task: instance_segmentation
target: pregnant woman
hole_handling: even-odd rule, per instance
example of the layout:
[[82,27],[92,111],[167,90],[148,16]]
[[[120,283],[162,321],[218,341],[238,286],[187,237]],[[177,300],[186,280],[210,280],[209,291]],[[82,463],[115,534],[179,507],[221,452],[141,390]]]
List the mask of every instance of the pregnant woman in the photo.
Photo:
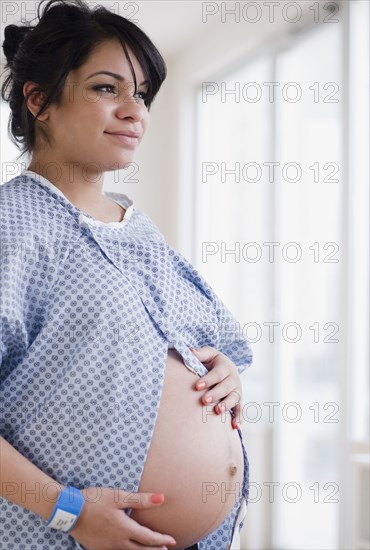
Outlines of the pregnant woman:
[[148,125],[150,107],[166,76],[165,62],[149,38],[135,24],[99,6],[92,10],[81,0],[52,0],[38,9],[38,23],[33,27],[6,26],[3,46],[8,72],[1,94],[11,107],[10,134],[31,158],[23,172],[1,186],[1,325],[0,414],[1,455],[0,539],[7,550],[90,549],[94,550],[183,549],[216,550],[237,549],[248,502],[248,461],[239,424],[242,402],[240,374],[253,362],[249,343],[238,333],[236,320],[199,273],[181,254],[168,245],[156,224],[125,194],[102,192],[104,172],[125,168],[132,160]]

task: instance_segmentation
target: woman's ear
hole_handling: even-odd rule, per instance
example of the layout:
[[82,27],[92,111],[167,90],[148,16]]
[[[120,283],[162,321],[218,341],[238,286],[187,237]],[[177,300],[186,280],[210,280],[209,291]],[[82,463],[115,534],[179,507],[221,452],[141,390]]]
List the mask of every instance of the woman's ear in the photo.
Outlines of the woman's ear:
[[[33,82],[29,81],[24,84],[23,89],[23,93],[26,98],[30,94],[31,94],[26,101],[28,110],[32,113],[35,118],[44,100],[45,96],[44,92],[38,90],[39,86]],[[38,118],[38,120],[43,121],[47,120],[49,117],[49,113],[47,108]],[[30,93],[34,90],[34,93]]]

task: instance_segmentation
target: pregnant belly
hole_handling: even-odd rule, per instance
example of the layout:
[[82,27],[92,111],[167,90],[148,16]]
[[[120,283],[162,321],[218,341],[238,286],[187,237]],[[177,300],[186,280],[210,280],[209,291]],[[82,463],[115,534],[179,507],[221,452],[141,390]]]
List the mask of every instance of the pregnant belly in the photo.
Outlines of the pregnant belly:
[[135,521],[156,531],[173,536],[177,542],[175,549],[182,549],[193,544],[217,528],[230,512],[239,497],[242,486],[244,470],[243,452],[238,432],[232,428],[230,414],[217,415],[210,406],[204,406],[199,399],[206,391],[195,391],[194,384],[200,377],[186,367],[180,354],[175,350],[170,349],[168,353],[163,390],[158,415],[139,488],[139,492],[158,492],[164,494],[164,503],[156,508],[147,510],[133,510],[131,516]]

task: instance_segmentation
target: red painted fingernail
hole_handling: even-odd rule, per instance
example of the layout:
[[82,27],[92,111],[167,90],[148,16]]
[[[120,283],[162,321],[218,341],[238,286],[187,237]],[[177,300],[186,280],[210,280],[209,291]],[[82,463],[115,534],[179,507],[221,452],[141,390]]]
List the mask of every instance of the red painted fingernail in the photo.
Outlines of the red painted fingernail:
[[152,503],[157,504],[163,503],[164,499],[164,495],[162,494],[154,494],[150,496]]

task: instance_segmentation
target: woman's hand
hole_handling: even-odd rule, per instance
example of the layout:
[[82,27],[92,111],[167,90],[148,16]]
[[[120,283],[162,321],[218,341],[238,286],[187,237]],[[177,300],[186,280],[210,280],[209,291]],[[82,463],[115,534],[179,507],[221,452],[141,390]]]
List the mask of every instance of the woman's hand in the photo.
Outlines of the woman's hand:
[[156,498],[154,504],[151,499],[152,493],[131,493],[118,489],[99,487],[90,487],[81,490],[85,498],[84,506],[74,528],[68,533],[87,550],[165,550],[168,544],[169,549],[176,544],[173,537],[156,532],[137,523],[125,513],[124,508],[144,509],[151,508],[163,504],[164,499],[163,495]]
[[233,428],[237,428],[241,424],[242,394],[242,387],[239,373],[235,365],[225,354],[210,346],[204,346],[197,349],[189,348],[210,372],[198,380],[195,385],[195,389],[200,390],[211,388],[211,391],[207,391],[202,397],[202,401],[204,405],[209,405],[214,402],[217,402],[214,408],[215,412],[220,414],[230,409],[232,416],[231,420]]

